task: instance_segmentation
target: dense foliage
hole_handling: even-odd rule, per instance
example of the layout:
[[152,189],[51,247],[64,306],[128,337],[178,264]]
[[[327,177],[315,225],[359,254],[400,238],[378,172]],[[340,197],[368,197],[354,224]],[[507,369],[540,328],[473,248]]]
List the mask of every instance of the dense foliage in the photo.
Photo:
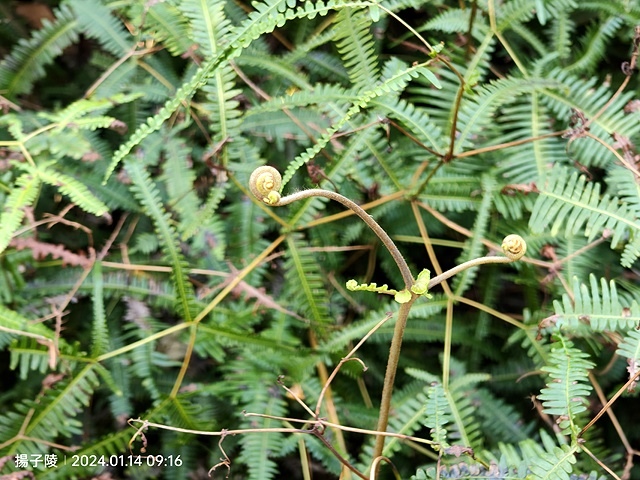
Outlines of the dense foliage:
[[[637,382],[640,375],[640,157],[633,146],[640,140],[640,92],[636,66],[640,41],[640,4],[625,0],[369,0],[267,1],[177,0],[53,0],[0,6],[0,350],[0,476],[49,478],[223,478],[437,478],[582,479],[640,477]],[[343,195],[365,208],[397,245],[417,281],[408,283],[385,245],[365,223],[341,205],[316,196],[275,208],[248,193],[251,171],[267,163],[283,173],[282,195],[317,186]],[[514,232],[527,240],[527,256],[512,264],[473,266],[424,293],[429,276],[484,255],[501,255],[501,238]],[[375,442],[390,341],[403,333],[403,340],[387,431],[402,434]],[[406,291],[410,302],[399,305],[386,290]],[[402,315],[409,315],[404,333],[393,328]]]

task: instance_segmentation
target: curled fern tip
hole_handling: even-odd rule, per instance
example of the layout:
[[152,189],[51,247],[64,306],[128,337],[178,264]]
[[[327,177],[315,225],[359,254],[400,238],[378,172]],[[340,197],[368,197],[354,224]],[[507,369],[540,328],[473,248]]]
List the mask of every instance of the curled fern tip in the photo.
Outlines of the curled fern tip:
[[280,200],[281,196],[279,192],[282,184],[282,178],[279,172],[275,168],[268,166],[261,166],[254,170],[250,176],[249,185],[250,190],[255,197],[269,205],[276,205]]
[[502,245],[502,249],[504,253],[510,260],[514,261],[518,260],[524,256],[526,252],[527,246],[525,240],[520,236],[515,234],[511,234],[504,238]]

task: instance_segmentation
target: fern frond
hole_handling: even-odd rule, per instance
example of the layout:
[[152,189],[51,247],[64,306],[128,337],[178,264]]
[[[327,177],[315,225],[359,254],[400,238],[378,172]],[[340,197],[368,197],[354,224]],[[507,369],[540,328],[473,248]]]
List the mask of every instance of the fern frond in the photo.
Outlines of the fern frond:
[[193,225],[195,215],[200,204],[200,200],[195,190],[194,185],[196,178],[195,172],[189,166],[191,150],[185,143],[169,131],[165,131],[166,139],[164,146],[166,158],[161,178],[165,185],[168,196],[168,203],[176,213],[177,229],[188,223]]
[[560,447],[554,447],[552,451],[533,458],[533,462],[530,468],[532,480],[571,480],[570,474],[573,470],[573,466],[576,462],[576,447],[571,448],[567,444]]
[[[547,78],[556,80],[564,85],[556,91],[542,90],[540,97],[540,102],[547,106],[556,118],[568,123],[574,109],[583,112],[587,119],[594,117],[599,110],[610,100],[613,93],[611,87],[606,84],[597,84],[597,78],[593,77],[587,80],[573,76],[562,69],[557,68],[548,73]],[[613,145],[612,131],[624,137],[632,138],[640,132],[640,122],[633,119],[637,114],[631,116],[625,113],[624,107],[633,97],[633,92],[624,92],[616,98],[600,116],[593,119],[590,124],[590,134],[605,143]],[[592,138],[577,138],[572,141],[570,150],[571,156],[587,167],[594,165],[608,168],[615,160],[608,148]]]
[[29,169],[34,175],[38,175],[42,182],[53,186],[60,190],[62,194],[66,195],[76,204],[82,209],[97,216],[101,216],[108,212],[108,208],[102,201],[92,194],[84,184],[70,176],[63,174],[43,166]]
[[34,83],[45,75],[45,66],[52,63],[54,59],[62,53],[65,48],[77,41],[79,33],[78,22],[72,10],[67,5],[63,4],[53,12],[56,18],[52,23],[43,18],[43,28],[35,30],[30,40],[20,40],[10,54],[4,58],[0,64],[0,92],[7,97],[12,98],[19,94],[30,92]]
[[385,79],[378,85],[373,88],[360,93],[346,113],[319,138],[313,146],[309,148],[290,163],[283,175],[282,186],[284,187],[300,167],[309,161],[323,149],[332,139],[334,134],[350,121],[362,109],[369,105],[372,100],[379,97],[402,90],[410,79],[423,75],[436,86],[441,85],[432,72],[428,70],[424,64],[417,64],[402,70],[398,72],[390,78]]
[[96,40],[102,47],[113,55],[118,58],[130,51],[133,47],[135,43],[135,39],[131,37],[124,27],[122,23],[113,15],[111,10],[100,0],[69,0],[69,4],[75,13],[79,27],[85,35]]
[[[463,9],[457,8],[448,8],[426,22],[417,29],[420,32],[432,30],[435,30],[447,33],[464,33],[468,31],[470,20],[471,10],[467,8]],[[476,33],[478,28],[476,25]]]
[[481,188],[478,177],[454,174],[445,166],[439,170],[429,183],[427,187],[419,196],[420,200],[425,202],[432,207],[441,211],[461,212],[478,209],[482,199],[474,197],[474,193]]
[[627,331],[640,324],[640,306],[634,301],[630,307],[624,307],[619,300],[615,284],[612,279],[607,285],[606,279],[600,278],[600,287],[594,274],[589,276],[590,286],[580,283],[577,278],[573,278],[573,289],[574,299],[573,303],[568,295],[563,295],[562,304],[559,300],[554,300],[554,308],[557,318],[557,324],[560,328],[581,329],[585,323],[589,325],[589,330],[601,331],[606,330],[614,331],[619,330]]
[[133,182],[133,193],[140,201],[144,209],[153,221],[157,233],[160,238],[163,250],[172,268],[172,278],[176,291],[176,309],[185,321],[191,321],[197,309],[193,288],[188,279],[186,271],[186,263],[179,249],[178,235],[168,215],[162,206],[158,191],[143,166],[135,161],[127,162],[126,169]]
[[92,293],[93,299],[92,343],[91,356],[96,357],[103,353],[108,349],[109,343],[109,335],[104,305],[104,296],[102,270],[102,265],[101,261],[96,261],[93,266],[92,275],[94,284]]
[[[543,184],[549,170],[549,165],[553,159],[561,159],[566,157],[565,142],[557,137],[543,139],[506,149],[502,152],[503,158],[499,160],[497,174],[509,184]],[[498,121],[501,131],[505,133],[492,139],[494,143],[504,143],[525,138],[535,138],[552,132],[550,125],[553,120],[546,107],[540,103],[540,92],[533,92],[521,101],[501,109]]]
[[[295,18],[307,18],[312,19],[319,15],[324,16],[334,9],[344,7],[340,0],[332,0],[312,2],[304,2],[304,6],[298,6],[295,10],[289,7],[290,2],[286,0],[270,0],[263,3],[254,3],[255,9],[244,22],[229,33],[227,40],[226,47],[203,63],[189,81],[183,84],[157,114],[150,118],[133,133],[128,141],[121,145],[114,155],[105,175],[105,180],[109,178],[119,163],[128,155],[131,150],[150,134],[159,129],[162,125],[181,105],[192,97],[198,89],[206,85],[208,81],[225,62],[236,57],[256,39]],[[434,75],[426,69],[418,69],[433,82],[437,82]],[[356,2],[348,2],[350,7],[369,6],[369,2]],[[388,92],[392,85],[391,81],[379,86]],[[304,159],[296,168],[305,163]],[[326,140],[319,149],[326,145]],[[307,161],[313,156],[309,154]],[[354,111],[352,115],[357,112],[359,108]]]
[[427,398],[425,406],[425,412],[424,425],[430,429],[430,434],[432,439],[440,445],[439,449],[446,449],[448,445],[447,440],[447,434],[446,425],[451,422],[450,409],[443,387],[440,383],[435,382],[426,388]]
[[[617,354],[626,358],[628,366],[627,369],[630,379],[634,377],[640,369],[640,331],[636,329],[632,329],[627,334],[623,340],[618,345]],[[638,377],[634,380],[627,390],[633,392],[639,381]]]
[[[590,241],[607,229],[612,238],[611,243],[612,248],[619,246],[625,234],[629,233],[634,239],[639,235],[640,225],[628,206],[617,198],[607,195],[600,196],[600,185],[596,183],[587,183],[586,178],[576,172],[571,173],[565,168],[555,168],[549,173],[548,184],[543,187],[533,209],[529,223],[534,232],[540,233],[551,224],[551,234],[555,236],[564,226],[565,235],[575,234],[584,229],[584,234]],[[640,254],[637,242],[633,241],[626,245],[621,260],[623,266],[629,267]]]
[[108,118],[112,121],[116,120],[111,117],[104,117],[103,114],[117,105],[122,105],[133,101],[142,97],[143,93],[125,94],[115,94],[108,98],[100,98],[82,99],[74,101],[62,109],[54,112],[39,112],[37,117],[42,118],[56,124],[56,129],[73,128],[88,128],[83,126],[81,119],[85,119],[89,114],[93,114],[92,118],[101,120]]
[[503,78],[478,89],[478,93],[464,102],[460,110],[458,125],[460,133],[457,138],[456,152],[460,152],[462,148],[466,148],[471,144],[469,138],[473,135],[479,134],[482,128],[487,126],[500,106],[513,100],[523,93],[532,92],[546,88],[558,88],[560,84],[545,78]]
[[[483,197],[478,209],[473,228],[473,235],[465,244],[462,255],[456,261],[457,264],[482,256],[484,248],[482,241],[486,236],[491,213],[496,182],[492,176],[488,175],[484,175],[481,181]],[[478,268],[474,267],[466,270],[455,276],[453,283],[453,289],[456,295],[462,295],[465,290],[471,285],[477,274]]]
[[163,44],[172,55],[177,56],[181,55],[188,51],[192,44],[190,40],[189,30],[187,22],[184,16],[180,14],[179,6],[172,5],[168,2],[159,2],[151,5],[147,10],[147,18],[144,24],[144,29],[146,33],[151,35],[154,39]]
[[349,8],[344,8],[335,16],[335,41],[349,75],[351,82],[355,88],[366,88],[379,79],[379,67],[377,63],[374,40],[370,30],[372,22],[369,14],[363,10],[355,11]]
[[618,193],[621,200],[627,204],[634,214],[636,218],[640,218],[640,184],[636,181],[636,177],[630,169],[619,165],[613,165],[607,173],[607,177],[606,181],[608,188]]
[[313,321],[313,327],[324,337],[323,327],[331,322],[328,309],[329,301],[324,283],[321,274],[321,270],[310,251],[303,248],[302,240],[299,235],[294,235],[287,238],[287,254],[288,258],[287,275],[289,285],[293,286],[292,299],[300,299],[296,303],[304,309],[299,313]]
[[191,98],[199,88],[203,87],[225,61],[239,55],[252,41],[263,33],[272,31],[282,19],[280,12],[287,8],[285,0],[273,0],[266,3],[255,3],[256,11],[252,12],[247,20],[229,35],[229,44],[202,64],[190,80],[182,84],[173,97],[165,103],[162,109],[155,115],[151,117],[132,134],[128,141],[123,144],[114,154],[105,175],[105,181],[109,178],[117,166],[129,153],[133,148],[152,133],[160,129],[162,125],[183,103]]
[[556,8],[551,12],[551,24],[549,30],[549,37],[551,40],[551,51],[557,52],[558,58],[562,61],[566,61],[569,57],[571,53],[572,43],[572,36],[575,29],[575,22],[571,16],[573,8]]
[[[19,429],[22,433],[22,438],[17,438],[2,451],[3,455],[14,455],[18,453],[41,453],[45,445],[35,442],[31,439],[42,439],[55,438],[59,435],[68,438],[73,435],[78,435],[82,433],[82,425],[77,416],[82,409],[88,405],[94,390],[99,386],[99,380],[92,365],[86,365],[69,378],[61,380],[36,400],[25,400],[15,406],[15,410],[7,413],[0,417],[0,434],[3,439],[12,439]],[[15,428],[15,433],[7,435],[11,428]],[[29,412],[28,422],[22,424]]]
[[[503,8],[496,9],[496,28],[501,32],[521,23],[525,23],[531,19],[536,11],[536,7],[541,5],[535,0],[513,0],[504,5]],[[544,7],[543,6],[542,11],[538,12],[538,15],[545,15]],[[540,23],[544,25],[545,21],[541,20]]]
[[0,252],[4,251],[8,245],[14,233],[18,228],[22,221],[25,215],[24,208],[32,204],[38,194],[41,184],[40,177],[31,173],[24,173],[17,178],[15,185],[6,199],[2,213],[0,215]]
[[565,68],[566,72],[573,74],[592,70],[598,61],[604,56],[607,46],[608,41],[614,36],[617,31],[623,24],[623,20],[615,15],[604,20],[600,18],[587,32],[581,42],[583,45],[583,51],[578,54],[575,62]]
[[591,387],[588,383],[588,371],[594,367],[593,363],[588,360],[589,356],[572,345],[574,344],[560,336],[556,336],[557,343],[552,347],[550,358],[550,364],[541,369],[549,374],[549,379],[546,386],[537,397],[542,401],[545,413],[557,416],[559,426],[563,434],[570,435],[575,440],[580,430],[576,423],[576,416],[587,409],[587,401],[586,396],[591,392]]
[[516,410],[512,404],[506,402],[487,389],[478,389],[474,396],[479,403],[478,414],[481,418],[482,426],[486,435],[492,437],[499,442],[510,443],[516,443],[530,438],[535,423],[526,423],[521,413]]
[[459,441],[464,445],[476,449],[481,449],[484,439],[482,435],[482,430],[472,398],[469,394],[469,390],[475,387],[477,383],[489,381],[490,377],[488,374],[473,374],[465,373],[452,379],[449,389],[444,391],[446,395],[450,409],[450,415],[453,421],[448,431],[449,433],[448,437],[450,442]]
[[435,124],[431,120],[425,109],[417,107],[403,99],[386,96],[372,101],[372,105],[380,108],[390,117],[397,120],[409,130],[419,140],[437,152],[443,152],[445,147],[443,143],[443,137],[441,129]]

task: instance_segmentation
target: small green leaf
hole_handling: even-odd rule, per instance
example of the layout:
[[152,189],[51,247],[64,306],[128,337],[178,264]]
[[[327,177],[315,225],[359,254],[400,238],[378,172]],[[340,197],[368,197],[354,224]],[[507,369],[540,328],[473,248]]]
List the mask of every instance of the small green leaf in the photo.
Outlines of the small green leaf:
[[406,290],[407,289],[400,291],[395,294],[394,298],[396,302],[402,304],[406,303],[410,301],[412,296],[410,291]]
[[418,276],[415,283],[411,287],[412,292],[418,295],[423,295],[427,293],[429,281],[430,281],[430,271],[426,269],[423,269]]
[[369,11],[372,21],[373,22],[378,22],[380,18],[380,10],[378,6],[379,5],[374,4],[372,6],[371,4]]
[[442,86],[435,74],[425,67],[417,68],[417,72],[421,74],[431,83],[437,88],[441,90]]

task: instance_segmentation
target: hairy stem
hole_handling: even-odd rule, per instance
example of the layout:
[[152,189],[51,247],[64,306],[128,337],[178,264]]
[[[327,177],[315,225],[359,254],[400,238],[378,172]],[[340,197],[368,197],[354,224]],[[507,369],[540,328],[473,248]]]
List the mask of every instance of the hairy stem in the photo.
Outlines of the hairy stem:
[[[385,375],[377,427],[375,428],[379,432],[386,432],[388,421],[395,378],[399,361],[403,336],[411,306],[418,297],[412,294],[412,300],[401,305],[398,312],[398,316],[394,330]],[[381,456],[386,438],[384,435],[377,435],[373,455],[374,459]]]
[[327,190],[318,189],[305,190],[280,198],[278,202],[273,204],[273,206],[282,206],[287,205],[296,201],[313,197],[324,197],[336,201],[352,211],[362,219],[380,239],[392,256],[401,273],[407,289],[413,285],[414,280],[407,263],[393,241],[386,232],[367,212],[354,202],[338,193]]

